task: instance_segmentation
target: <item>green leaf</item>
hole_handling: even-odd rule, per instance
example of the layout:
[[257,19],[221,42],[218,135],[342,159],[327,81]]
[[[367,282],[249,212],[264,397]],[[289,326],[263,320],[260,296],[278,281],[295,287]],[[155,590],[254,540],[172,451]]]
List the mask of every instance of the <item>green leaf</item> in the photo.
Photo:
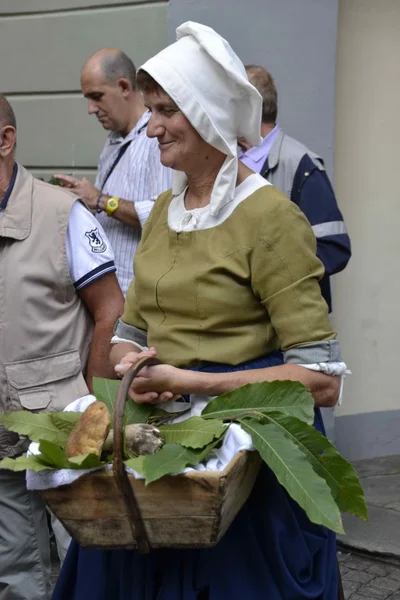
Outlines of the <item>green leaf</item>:
[[135,403],[128,397],[125,408],[125,412],[126,424],[146,423],[154,408],[154,406],[150,404],[139,404]]
[[41,454],[37,457],[42,459],[49,466],[54,469],[60,469],[64,468],[71,469],[88,469],[101,466],[105,463],[100,460],[95,454],[89,454],[68,458],[65,452],[65,450],[50,442],[44,440],[40,442],[39,449]]
[[77,422],[83,414],[82,412],[73,412],[68,411],[66,412],[59,412],[51,413],[50,417],[55,426],[62,431],[63,431],[69,435]]
[[125,461],[124,464],[130,468],[138,472],[139,474],[144,475],[144,460],[145,456],[144,455],[131,458]]
[[157,419],[162,418],[160,419],[167,418],[171,418],[171,414],[182,414],[180,413],[171,413],[166,411],[162,409],[157,406],[154,406],[153,409],[151,416],[151,419]]
[[115,399],[120,385],[120,380],[114,380],[95,377],[93,379],[93,389],[96,399],[105,403],[110,413],[111,418],[111,422],[113,422],[114,408]]
[[69,468],[69,462],[64,449],[61,448],[57,445],[52,442],[45,440],[40,440],[39,446],[39,450],[41,455],[42,460],[48,465],[54,469],[58,469]]
[[1,419],[6,428],[28,437],[31,441],[38,442],[41,440],[47,440],[63,446],[67,443],[68,437],[67,433],[58,429],[51,419],[50,413],[32,413],[28,411],[17,411],[13,412],[6,412]]
[[286,414],[295,416],[312,425],[314,418],[314,401],[308,389],[299,382],[291,381],[274,381],[249,384],[222,395],[210,401],[202,412],[203,418],[236,419],[244,416],[246,412],[265,413],[278,410]]
[[361,486],[355,469],[348,461],[343,458],[329,440],[314,428],[295,418],[288,418],[278,413],[271,413],[265,416],[265,420],[274,423],[283,430],[286,436],[294,442],[306,456],[314,471],[321,477],[325,479],[340,510],[354,515],[364,520],[368,519],[368,511],[363,490]]
[[32,455],[28,457],[24,455],[15,459],[9,458],[5,458],[0,461],[0,469],[5,469],[15,471],[15,472],[27,470],[28,469],[39,472],[40,471],[52,469],[53,468],[49,466],[40,461],[39,457]]
[[[114,413],[114,404],[121,381],[94,377],[93,382],[94,395],[96,396],[96,399],[104,402],[108,408],[111,416],[111,423],[113,423]],[[128,397],[125,407],[125,412],[126,424],[143,423],[147,422],[148,419],[152,412],[154,407],[149,404],[136,404]]]
[[219,438],[225,433],[226,429],[219,420],[207,420],[197,416],[177,423],[161,426],[159,428],[162,438],[165,444],[180,444],[185,447],[190,448],[202,448],[211,443],[215,438]]
[[297,445],[286,437],[281,428],[273,424],[261,423],[254,419],[248,418],[240,421],[242,427],[251,437],[254,445],[263,459],[275,474],[280,484],[286,489],[289,494],[304,510],[311,521],[329,528],[338,533],[344,533],[339,510],[333,498],[329,487],[325,480],[314,471],[303,452],[299,449]]
[[146,485],[166,475],[181,472],[185,467],[194,466],[203,461],[205,457],[209,454],[217,442],[214,442],[205,448],[195,450],[182,447],[180,444],[166,444],[159,451],[154,454],[144,456],[143,464],[144,468],[144,473],[146,477]]
[[94,454],[85,454],[87,455],[82,455],[70,458],[69,459],[69,468],[76,469],[88,469],[100,467],[106,464],[106,463],[102,461]]
[[187,412],[190,411],[190,407],[186,410],[178,412],[168,412],[158,407],[154,406],[150,416],[147,421],[148,424],[151,424],[157,427],[161,426],[165,423],[171,422],[171,420],[178,416],[181,416]]

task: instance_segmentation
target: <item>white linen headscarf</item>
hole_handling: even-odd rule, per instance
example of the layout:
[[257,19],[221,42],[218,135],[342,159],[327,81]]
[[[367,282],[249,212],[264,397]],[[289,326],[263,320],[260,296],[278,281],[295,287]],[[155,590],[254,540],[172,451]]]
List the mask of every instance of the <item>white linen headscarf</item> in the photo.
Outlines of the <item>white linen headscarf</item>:
[[[213,186],[210,204],[210,215],[215,217],[223,207],[233,200],[236,185],[238,165],[237,154],[237,138],[244,137],[255,147],[262,143],[261,133],[262,97],[256,89],[248,80],[244,66],[227,41],[209,27],[198,23],[189,21],[176,28],[177,41],[163,50],[140,67],[154,79],[172,99],[204,140],[227,156]],[[183,192],[187,184],[187,178],[183,172],[174,171],[172,194],[178,195]]]

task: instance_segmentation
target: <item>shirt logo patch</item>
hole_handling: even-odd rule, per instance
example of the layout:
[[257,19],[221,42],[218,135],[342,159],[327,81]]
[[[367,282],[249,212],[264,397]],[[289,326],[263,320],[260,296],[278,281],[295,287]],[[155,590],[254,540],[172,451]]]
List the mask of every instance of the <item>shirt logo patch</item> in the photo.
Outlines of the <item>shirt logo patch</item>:
[[100,233],[98,228],[86,232],[85,235],[88,239],[92,252],[97,253],[102,253],[107,250],[107,246],[102,237]]

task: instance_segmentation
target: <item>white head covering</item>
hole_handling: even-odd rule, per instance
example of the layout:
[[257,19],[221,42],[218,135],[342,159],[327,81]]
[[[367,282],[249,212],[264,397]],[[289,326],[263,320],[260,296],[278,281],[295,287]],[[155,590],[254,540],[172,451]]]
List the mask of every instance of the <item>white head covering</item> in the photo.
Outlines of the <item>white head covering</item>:
[[[244,66],[227,41],[211,28],[198,23],[188,21],[177,28],[177,41],[163,50],[140,67],[152,76],[177,105],[202,138],[211,145],[227,155],[213,187],[210,205],[210,214],[215,217],[221,209],[233,199],[236,184],[238,163],[237,158],[237,137],[244,137],[253,145],[258,146],[263,141],[260,134],[262,107],[262,97],[256,89],[248,80]],[[173,192],[175,196],[182,193],[187,184],[185,173],[174,171]]]

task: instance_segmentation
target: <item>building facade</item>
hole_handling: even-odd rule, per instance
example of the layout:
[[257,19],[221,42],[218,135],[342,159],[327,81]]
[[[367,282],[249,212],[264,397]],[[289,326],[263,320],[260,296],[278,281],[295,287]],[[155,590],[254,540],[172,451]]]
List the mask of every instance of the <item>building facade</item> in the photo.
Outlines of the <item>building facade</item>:
[[323,156],[352,239],[353,256],[346,270],[334,278],[334,324],[339,333],[344,357],[353,374],[346,379],[343,406],[325,414],[326,423],[340,450],[352,460],[400,453],[400,395],[397,385],[400,357],[397,341],[400,280],[397,260],[400,250],[397,171],[397,142],[400,138],[400,79],[398,65],[400,54],[400,0],[280,0],[173,0],[167,1],[81,0],[3,0],[0,4],[0,53],[3,58],[0,67],[0,90],[8,95],[16,111],[19,129],[18,157],[34,174],[48,178],[55,170],[93,177],[97,160],[105,135],[94,118],[89,119],[79,87],[79,69],[89,55],[103,46],[115,46],[124,50],[138,65],[174,39],[175,27],[187,20],[195,20],[211,26],[227,38],[244,63],[261,63],[274,74],[279,94],[279,122],[285,130]]
[[106,134],[93,115],[90,119],[87,113],[87,103],[80,92],[80,70],[86,59],[97,50],[103,47],[117,47],[126,52],[138,66],[167,44],[167,1],[139,0],[1,0],[0,5],[0,91],[6,94],[15,110],[18,124],[18,160],[28,167],[34,174],[47,179],[55,172],[74,173],[77,177],[86,176],[94,178],[97,162]]

